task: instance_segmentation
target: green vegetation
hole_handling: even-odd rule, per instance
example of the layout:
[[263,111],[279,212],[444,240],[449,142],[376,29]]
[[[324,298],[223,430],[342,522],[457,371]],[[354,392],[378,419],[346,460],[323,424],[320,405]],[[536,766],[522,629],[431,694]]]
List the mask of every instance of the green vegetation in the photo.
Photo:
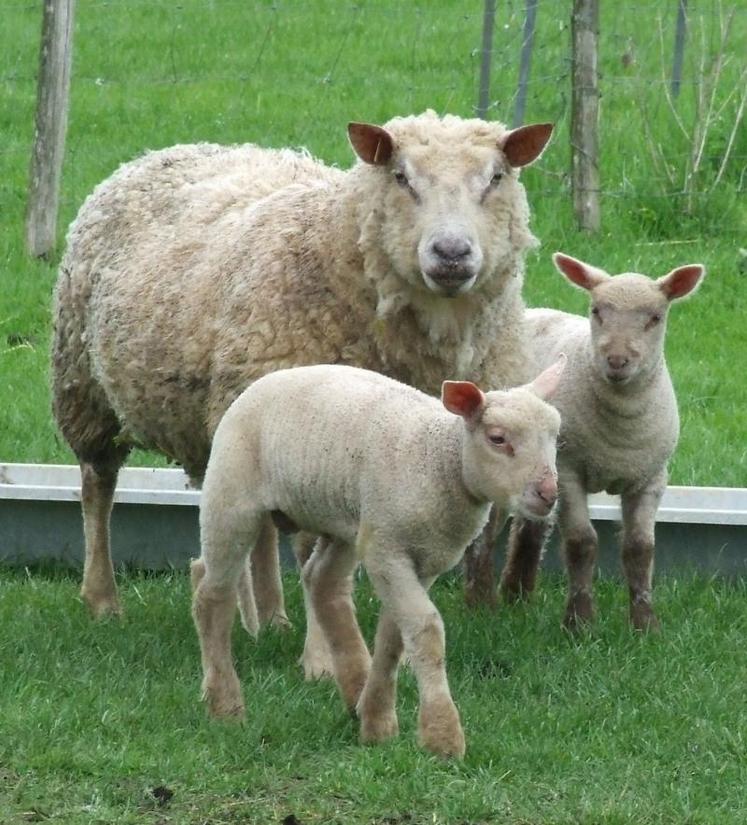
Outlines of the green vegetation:
[[[594,630],[575,641],[559,628],[565,588],[557,577],[545,576],[533,604],[489,616],[465,612],[458,578],[446,578],[433,592],[446,624],[449,677],[467,734],[468,753],[463,763],[448,763],[424,754],[415,743],[417,694],[409,669],[400,674],[400,737],[385,746],[364,747],[357,744],[357,730],[330,682],[305,683],[296,662],[302,647],[303,610],[297,575],[286,576],[292,632],[266,632],[254,643],[236,626],[233,644],[249,713],[244,725],[210,722],[199,702],[200,656],[190,614],[187,575],[126,576],[120,581],[127,617],[123,622],[91,623],[77,597],[77,575],[3,570],[0,585],[0,821],[6,825],[35,821],[81,825],[279,823],[292,814],[304,825],[411,825],[496,823],[500,825],[741,825],[744,821],[744,789],[747,778],[747,709],[744,699],[747,665],[743,652],[747,623],[745,585],[695,579],[659,581],[656,597],[665,630],[658,638],[632,634],[626,623],[626,593],[609,579],[598,586],[600,617]],[[372,640],[377,606],[365,581],[356,590],[363,633]]]
[[[82,0],[77,5],[74,72],[60,227],[68,226],[87,193],[119,164],[150,148],[198,140],[304,146],[327,161],[345,166],[352,161],[344,130],[349,118],[381,122],[393,115],[428,108],[470,116],[476,96],[483,3],[456,6],[451,2],[350,4],[334,0],[280,4],[210,0],[105,2]],[[746,244],[747,201],[743,193],[747,130],[738,131],[722,180],[710,193],[733,126],[739,87],[740,55],[747,37],[747,16],[735,13],[714,99],[725,108],[710,124],[701,166],[692,180],[684,183],[690,148],[665,100],[676,8],[661,0],[604,7],[601,25],[603,231],[596,237],[580,236],[574,228],[569,199],[569,38],[566,3],[543,5],[539,10],[526,119],[556,121],[558,133],[540,166],[524,173],[542,250],[529,259],[527,301],[584,312],[584,297],[563,284],[552,268],[549,253],[559,248],[616,272],[634,269],[660,276],[679,263],[704,261],[710,273],[698,296],[672,313],[669,355],[683,414],[683,438],[672,469],[672,481],[684,484],[742,485],[746,483],[747,386],[740,366],[747,362],[746,297],[737,248]],[[54,265],[27,260],[23,248],[23,220],[34,109],[41,5],[14,0],[4,11],[0,43],[0,135],[0,211],[4,217],[0,241],[0,458],[5,461],[70,462],[74,458],[56,433],[49,411],[48,354]],[[500,7],[496,25],[490,117],[512,118],[524,6]],[[678,114],[687,130],[696,121],[701,55],[707,69],[718,47],[718,4],[692,14]],[[142,453],[133,460],[152,464],[154,456]]]

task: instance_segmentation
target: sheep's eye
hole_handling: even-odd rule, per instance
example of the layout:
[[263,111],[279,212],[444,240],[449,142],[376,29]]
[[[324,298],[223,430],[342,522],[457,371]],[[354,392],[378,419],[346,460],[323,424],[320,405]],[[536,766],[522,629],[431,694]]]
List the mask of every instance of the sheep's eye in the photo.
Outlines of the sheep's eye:
[[497,446],[502,446],[506,444],[506,440],[505,436],[497,434],[492,434],[488,437],[491,443]]
[[651,316],[650,321],[650,325],[654,325],[659,323],[661,319],[661,315],[657,313],[656,313]]
[[405,173],[399,170],[394,173],[394,178],[398,185],[404,188],[409,187],[409,182],[407,177]]
[[591,310],[591,314],[595,320],[601,322],[601,316],[599,308],[595,306],[593,306]]
[[492,177],[490,181],[490,186],[497,186],[501,181],[503,177],[503,172],[496,172]]

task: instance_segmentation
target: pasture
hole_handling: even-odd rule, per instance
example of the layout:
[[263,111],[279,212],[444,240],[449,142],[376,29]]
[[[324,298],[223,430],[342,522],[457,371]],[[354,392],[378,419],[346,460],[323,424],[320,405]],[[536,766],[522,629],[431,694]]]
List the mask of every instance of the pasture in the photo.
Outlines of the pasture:
[[[565,584],[546,573],[532,604],[491,614],[465,611],[459,578],[448,577],[433,589],[446,626],[448,673],[469,744],[464,763],[447,763],[424,754],[415,744],[416,688],[406,668],[400,678],[400,736],[387,746],[362,748],[331,682],[304,683],[296,661],[303,645],[303,608],[297,575],[285,579],[292,632],[265,632],[255,643],[236,628],[234,649],[249,713],[245,725],[209,722],[198,701],[200,664],[184,571],[154,575],[122,570],[119,582],[127,616],[122,622],[91,623],[78,596],[78,573],[58,569],[3,569],[0,582],[0,822],[116,823],[126,825],[257,823],[416,825],[614,825],[743,823],[747,768],[744,641],[747,631],[745,582],[665,577],[654,590],[664,633],[654,638],[631,633],[626,622],[626,593],[617,581],[598,582],[598,624],[576,639],[560,629]],[[349,119],[375,122],[428,108],[470,117],[477,95],[483,3],[348,3],[335,0],[278,3],[223,0],[78,0],[69,128],[56,253],[47,261],[29,259],[24,250],[23,226],[35,100],[41,5],[27,0],[8,0],[0,33],[0,459],[9,462],[74,462],[52,421],[48,388],[51,296],[65,229],[92,188],[124,161],[169,144],[200,141],[305,147],[324,161],[346,167],[353,161],[344,130]],[[602,229],[596,236],[577,232],[571,209],[569,175],[569,3],[540,3],[525,122],[555,121],[557,133],[540,163],[522,173],[541,247],[528,258],[525,293],[528,304],[585,312],[585,296],[561,281],[549,258],[558,249],[616,273],[633,270],[659,276],[684,263],[703,262],[709,271],[701,290],[670,313],[667,356],[679,400],[683,431],[670,473],[674,485],[747,486],[747,259],[739,250],[747,245],[747,129],[734,131],[747,38],[747,11],[718,2],[692,10],[681,94],[671,107],[666,98],[676,4],[659,0],[604,5],[600,24]],[[524,4],[498,4],[489,118],[510,121],[516,87]],[[371,641],[377,606],[365,580],[355,594],[364,634]],[[699,123],[707,125],[697,172],[687,176]],[[712,88],[718,116],[704,120],[702,94]],[[130,463],[164,466],[164,458],[138,450]],[[728,38],[721,48],[719,26],[729,19]]]

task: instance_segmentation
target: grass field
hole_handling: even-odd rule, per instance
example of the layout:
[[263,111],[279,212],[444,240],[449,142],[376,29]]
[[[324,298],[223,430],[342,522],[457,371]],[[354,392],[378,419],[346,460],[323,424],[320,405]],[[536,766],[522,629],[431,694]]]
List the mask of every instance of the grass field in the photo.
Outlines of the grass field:
[[[430,108],[470,116],[476,96],[483,3],[458,6],[444,0],[408,5],[391,0],[359,5],[324,0],[278,4],[210,0],[105,2],[82,0],[77,5],[74,71],[67,156],[65,161],[60,228],[68,225],[87,193],[119,164],[149,148],[199,140],[305,146],[328,162],[348,165],[351,160],[344,127],[350,118],[381,122],[394,114]],[[672,481],[683,484],[744,485],[747,481],[747,387],[743,366],[747,361],[747,295],[737,247],[747,244],[747,207],[744,189],[747,128],[737,134],[732,161],[714,192],[697,197],[688,215],[679,183],[672,186],[652,160],[651,145],[661,146],[678,176],[688,148],[663,98],[674,25],[674,4],[656,0],[604,7],[601,25],[603,231],[590,238],[575,231],[568,194],[569,40],[566,2],[544,3],[540,9],[526,119],[557,121],[556,138],[538,168],[524,173],[542,251],[530,258],[526,289],[528,302],[585,312],[584,297],[561,283],[548,258],[557,248],[618,272],[633,269],[659,276],[678,264],[703,260],[710,273],[698,296],[672,313],[668,351],[683,414],[682,442],[672,468]],[[48,364],[50,297],[56,263],[31,262],[23,252],[23,218],[33,120],[41,6],[36,3],[12,0],[4,11],[0,42],[0,215],[0,460],[68,463],[73,457],[56,434],[49,411]],[[490,117],[511,119],[524,5],[517,3],[498,9]],[[713,53],[719,5],[693,12],[678,113],[686,125],[693,122],[700,55]],[[704,192],[715,176],[734,121],[734,97],[710,130],[696,187]],[[733,19],[722,81],[715,98],[720,103],[737,82],[747,40],[747,13],[740,5]],[[147,453],[133,459],[141,464],[155,461]]]
[[[127,576],[121,582],[127,617],[124,623],[91,623],[77,597],[77,579],[65,574],[3,570],[0,579],[0,817],[3,825],[31,822],[184,825],[299,822],[305,825],[481,825],[743,825],[747,776],[747,730],[744,585],[695,579],[659,581],[656,596],[665,631],[658,637],[641,637],[627,630],[624,588],[608,579],[599,585],[600,617],[593,631],[575,641],[559,628],[564,593],[558,579],[546,576],[534,604],[491,616],[465,612],[458,578],[438,583],[433,597],[445,616],[449,680],[465,726],[468,750],[463,763],[449,763],[427,756],[415,746],[416,690],[409,670],[400,675],[400,736],[387,746],[360,747],[355,722],[348,718],[330,682],[305,683],[295,662],[302,648],[302,607],[297,576],[285,580],[294,631],[265,633],[255,644],[237,626],[233,643],[249,715],[244,725],[209,722],[199,701],[200,658],[190,614],[187,576]],[[376,608],[364,581],[356,593],[363,632],[371,640]]]

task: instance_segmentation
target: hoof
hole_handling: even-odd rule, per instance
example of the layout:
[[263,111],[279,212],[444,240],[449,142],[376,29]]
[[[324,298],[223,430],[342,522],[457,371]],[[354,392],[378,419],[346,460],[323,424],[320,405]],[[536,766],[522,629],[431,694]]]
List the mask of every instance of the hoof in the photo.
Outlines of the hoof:
[[465,739],[456,707],[450,699],[445,699],[433,701],[421,707],[419,716],[418,739],[421,746],[435,755],[447,758],[463,758],[466,748]]
[[336,671],[335,676],[342,699],[348,709],[354,714],[364,689],[370,670],[371,660],[366,650],[365,655],[354,658],[350,657],[345,661],[340,662],[340,668]]
[[240,720],[245,719],[245,708],[237,676],[226,680],[219,680],[213,678],[204,682],[201,696],[201,700],[206,704],[209,715],[214,718],[220,718]]
[[104,594],[93,594],[87,591],[81,591],[81,596],[93,618],[97,620],[101,620],[113,617],[118,618],[124,614],[116,592]]
[[304,672],[304,680],[311,681],[333,678],[334,674],[331,653],[327,646],[315,648],[307,644],[302,655],[299,659],[299,663],[302,667]]
[[501,582],[500,587],[500,593],[502,602],[507,605],[522,604],[527,603],[530,599],[531,591],[523,588],[520,584],[505,582]]
[[642,632],[654,633],[655,634],[661,632],[661,626],[659,621],[650,604],[645,602],[631,604],[629,617],[630,623],[634,630]]
[[269,622],[270,627],[282,632],[284,632],[292,630],[293,626],[287,616],[283,613],[277,613],[272,616]]
[[366,744],[372,744],[384,742],[395,737],[399,734],[398,720],[395,712],[376,715],[372,713],[361,717],[360,738],[361,743]]
[[576,631],[586,627],[593,622],[594,616],[594,605],[592,595],[585,593],[579,593],[572,597],[569,601],[567,605],[563,621],[563,626],[570,631]]

